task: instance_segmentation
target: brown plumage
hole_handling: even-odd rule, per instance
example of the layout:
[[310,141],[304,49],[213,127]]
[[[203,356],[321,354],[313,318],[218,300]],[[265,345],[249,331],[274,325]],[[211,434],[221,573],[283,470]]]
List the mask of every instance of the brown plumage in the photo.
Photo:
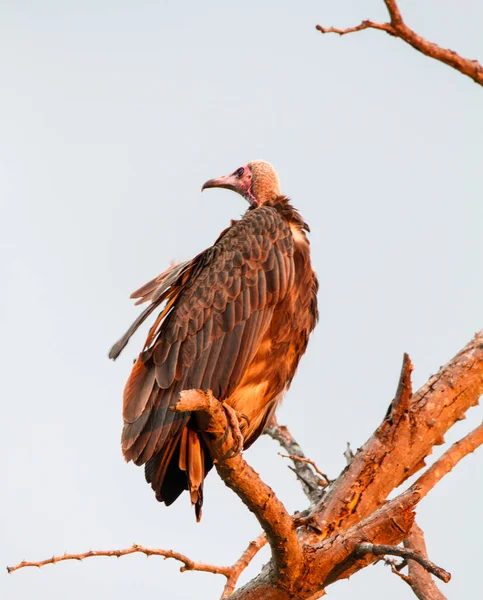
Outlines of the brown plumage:
[[111,350],[110,357],[115,360],[139,325],[165,301],[165,306],[151,328],[142,352],[138,356],[124,390],[122,448],[126,460],[145,465],[145,474],[159,501],[170,504],[187,488],[199,520],[203,498],[203,480],[213,464],[202,434],[198,432],[194,415],[169,411],[177,401],[180,391],[188,389],[212,390],[214,396],[248,417],[240,423],[246,449],[258,438],[292,379],[317,319],[317,280],[311,266],[309,243],[306,234],[309,228],[285,196],[281,195],[277,175],[272,166],[262,161],[254,161],[227,176],[207,181],[202,188],[222,187],[236,191],[249,201],[250,207],[241,219],[226,229],[212,246],[191,260],[170,268],[132,294],[140,303],[149,301],[150,305]]

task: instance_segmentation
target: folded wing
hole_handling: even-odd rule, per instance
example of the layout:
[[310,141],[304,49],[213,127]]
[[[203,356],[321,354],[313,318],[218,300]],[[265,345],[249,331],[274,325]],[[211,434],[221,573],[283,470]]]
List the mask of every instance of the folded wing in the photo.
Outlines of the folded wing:
[[190,414],[180,414],[170,410],[182,390],[196,388],[212,390],[215,397],[224,400],[234,391],[258,349],[276,306],[286,295],[294,280],[293,239],[288,226],[274,208],[265,206],[249,212],[222,235],[213,246],[190,261],[172,267],[134,293],[133,297],[152,302],[111,351],[110,357],[116,358],[140,323],[165,300],[166,305],[151,328],[143,350],[136,361],[124,391],[123,406],[124,427],[122,441],[125,458],[139,464],[146,464],[146,475],[158,498],[169,504],[186,488],[190,488],[192,501],[200,508],[202,500],[202,482],[212,463],[195,431],[195,425]]

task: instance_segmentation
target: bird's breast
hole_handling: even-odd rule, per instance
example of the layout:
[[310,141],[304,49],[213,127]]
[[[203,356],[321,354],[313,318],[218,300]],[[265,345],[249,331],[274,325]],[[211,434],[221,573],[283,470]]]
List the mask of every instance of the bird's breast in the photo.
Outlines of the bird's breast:
[[233,408],[247,417],[248,424],[243,431],[245,441],[253,441],[262,431],[268,419],[275,409],[285,390],[292,378],[298,362],[297,353],[292,341],[281,340],[272,327],[269,327],[257,352],[245,373],[239,385],[226,401]]
[[247,417],[249,424],[243,428],[245,447],[249,446],[261,433],[283,394],[290,384],[294,375],[301,357],[305,351],[309,335],[315,325],[317,316],[316,301],[317,282],[310,263],[310,252],[307,238],[300,227],[290,224],[295,248],[294,258],[295,276],[292,284],[277,305],[257,351],[236,388],[226,400],[229,405]]

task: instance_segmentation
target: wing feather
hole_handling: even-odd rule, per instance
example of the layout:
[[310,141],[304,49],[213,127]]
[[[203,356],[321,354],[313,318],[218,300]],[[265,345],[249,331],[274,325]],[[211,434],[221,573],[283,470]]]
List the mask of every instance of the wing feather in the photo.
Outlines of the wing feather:
[[[246,370],[258,349],[258,345],[254,343],[254,339],[262,339],[273,313],[273,308],[262,311],[256,311],[250,318],[250,326],[246,326],[243,334],[243,338],[240,345],[240,350],[230,379],[235,382],[241,381]],[[229,396],[234,390],[236,386],[230,386],[228,393]]]
[[163,447],[167,441],[179,432],[189,419],[189,415],[174,412],[168,409],[176,403],[179,395],[183,388],[181,382],[177,382],[168,390],[162,390],[159,396],[158,405],[156,410],[151,411],[150,418],[145,427],[150,433],[148,441],[134,462],[139,465],[143,464]]
[[220,397],[221,394],[225,395],[229,395],[227,392],[229,387],[230,377],[235,365],[238,356],[246,322],[241,321],[234,329],[231,335],[225,335],[223,345],[220,352],[220,359],[217,363],[211,379],[216,386],[216,389],[211,388],[215,397]]
[[155,368],[156,372],[156,379],[159,387],[163,389],[168,389],[173,382],[178,361],[179,353],[181,345],[181,341],[179,340],[172,345],[166,358],[162,364],[157,364]]
[[131,294],[130,298],[138,299],[135,305],[141,304],[149,300],[157,299],[170,286],[171,286],[191,261],[186,261],[177,265],[173,264],[158,276]]
[[[137,367],[125,396],[125,410],[126,422],[123,437],[123,447],[126,458],[140,464],[149,461],[161,450],[174,454],[173,440],[178,439],[190,416],[169,411],[183,389],[197,388],[210,389],[221,400],[227,397],[238,385],[261,343],[279,298],[285,296],[293,268],[293,239],[288,225],[274,207],[264,206],[250,211],[223,234],[213,246],[191,261],[170,269],[132,295],[154,302],[145,310],[152,312],[154,304],[159,305],[160,298],[167,299],[168,304],[152,329],[144,350],[140,357],[144,368]],[[163,461],[150,463],[149,477],[159,482],[167,468]],[[129,329],[123,347],[138,325],[133,326]]]
[[221,337],[216,340],[214,340],[209,351],[210,355],[204,371],[203,380],[202,378],[201,387],[203,389],[212,389],[212,375],[215,369],[220,353],[223,344],[224,338],[224,333]]
[[147,404],[152,392],[155,380],[155,370],[146,368],[142,361],[138,358],[132,371],[124,391],[123,402],[123,418],[125,422],[132,423],[143,413],[146,408]]

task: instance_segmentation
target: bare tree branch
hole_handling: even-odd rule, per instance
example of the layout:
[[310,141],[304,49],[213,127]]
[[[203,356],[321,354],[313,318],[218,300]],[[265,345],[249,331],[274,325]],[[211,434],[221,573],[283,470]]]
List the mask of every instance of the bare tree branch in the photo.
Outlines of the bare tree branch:
[[[346,528],[359,521],[383,504],[389,493],[400,485],[411,475],[424,466],[424,458],[431,453],[433,446],[444,443],[444,433],[465,416],[465,412],[472,406],[476,405],[483,391],[483,332],[479,332],[471,342],[434,376],[412,397],[409,380],[412,367],[408,357],[404,359],[398,391],[386,417],[374,434],[358,451],[354,459],[335,483],[326,491],[321,508],[314,516],[314,523],[326,536],[342,527]],[[399,395],[400,389],[405,390],[405,394]]]
[[[385,418],[372,437],[360,448],[338,480],[328,489],[323,501],[323,507],[314,517],[317,527],[327,535],[338,529],[345,520],[344,526],[350,526],[360,520],[360,516],[370,514],[370,510],[365,505],[368,500],[373,510],[382,504],[391,490],[397,487],[394,482],[394,463],[389,455],[400,450],[406,453],[407,448],[403,449],[398,446],[400,441],[399,430],[408,421],[407,410],[412,393],[410,377],[413,367],[407,354],[405,353],[396,395],[389,408]],[[383,488],[374,492],[366,493],[374,484]],[[362,511],[358,506],[362,502]]]
[[84,553],[68,554],[67,553],[37,562],[29,561],[23,561],[12,567],[7,567],[8,574],[25,567],[35,567],[40,568],[47,565],[69,560],[81,561],[87,558],[104,556],[109,557],[120,557],[136,553],[142,553],[148,556],[159,556],[166,559],[171,558],[183,562],[180,572],[191,571],[206,572],[219,575],[224,575],[227,579],[221,599],[223,600],[231,595],[241,574],[257,553],[267,542],[266,534],[262,534],[252,541],[237,561],[232,566],[218,566],[202,562],[195,561],[176,551],[151,548],[135,544],[129,548],[116,550],[96,551],[89,551]]
[[233,592],[240,575],[258,552],[267,542],[267,537],[265,533],[263,533],[249,544],[247,548],[238,560],[230,567],[231,571],[226,583],[221,599],[222,600],[229,597]]
[[313,473],[308,464],[312,464],[315,470],[328,482],[327,477],[316,468],[314,463],[307,459],[300,445],[295,439],[286,426],[279,425],[275,417],[272,417],[270,424],[264,432],[279,443],[286,451],[292,461],[294,466],[293,470],[301,483],[305,494],[312,505],[317,504],[321,499],[324,493],[321,489],[321,480]]
[[370,20],[365,20],[358,25],[350,28],[342,29],[331,27],[316,26],[317,30],[324,34],[333,33],[343,35],[368,29],[375,29],[384,31],[390,35],[401,39],[420,52],[428,56],[446,64],[472,79],[480,85],[483,85],[483,67],[478,61],[462,57],[457,53],[449,49],[445,49],[427,40],[419,35],[407,26],[403,19],[397,4],[396,0],[384,0],[387,9],[390,17],[390,22],[384,23],[377,23]]
[[91,550],[84,553],[79,553],[73,554],[67,553],[40,561],[23,561],[12,567],[7,567],[8,573],[12,573],[17,570],[26,567],[42,567],[49,564],[55,564],[62,561],[73,560],[81,561],[87,558],[96,557],[120,557],[136,553],[142,553],[148,556],[160,556],[166,559],[171,558],[179,561],[184,564],[179,571],[199,571],[225,575],[228,579],[232,573],[231,571],[232,567],[217,566],[201,562],[197,562],[178,552],[170,550],[151,548],[135,544],[129,548],[116,550]]
[[[361,558],[357,553],[358,546],[368,540],[378,544],[397,545],[408,535],[414,519],[413,508],[419,500],[419,493],[411,489],[388,503],[362,521],[351,528],[318,543],[304,545],[304,565],[302,577],[295,583],[296,597],[302,599],[316,598],[320,596],[324,588],[338,580],[346,578],[375,561],[379,557],[368,555]],[[292,592],[279,586],[277,580],[270,577],[270,573],[263,573],[241,588],[235,591],[230,600],[255,600],[261,598],[265,600],[289,600],[293,598]],[[302,534],[302,541],[308,538]]]
[[392,573],[394,574],[411,586],[410,577],[400,572],[403,568],[407,566],[407,562],[408,561],[404,560],[399,563],[392,559],[384,558],[385,565],[390,566]]
[[417,487],[422,495],[426,496],[429,492],[444,476],[450,472],[459,461],[467,455],[475,451],[479,446],[483,444],[483,423],[481,425],[453,445],[432,465],[422,474],[412,487]]
[[352,450],[349,442],[346,443],[346,448],[343,454],[346,460],[348,466],[350,465],[355,457],[355,455]]
[[[397,545],[409,536],[414,520],[413,509],[429,492],[460,460],[483,444],[483,424],[449,448],[409,489],[390,501],[348,530],[326,539],[322,543],[312,547],[315,552],[312,558],[318,561],[316,571],[318,575],[324,574],[329,566],[332,567],[321,587],[325,587],[334,581],[349,577],[357,571],[374,561],[375,554],[365,560],[359,560],[358,547],[369,540],[375,545]],[[337,548],[337,559],[330,554],[341,543],[344,549]],[[446,581],[447,574],[441,569],[442,580]],[[358,539],[360,543],[355,547]],[[305,535],[302,539],[305,544]],[[409,557],[416,561],[415,557]]]
[[278,454],[280,457],[289,459],[294,462],[298,461],[306,464],[310,464],[319,477],[319,486],[324,486],[328,485],[329,481],[328,477],[318,468],[316,464],[313,460],[295,455],[286,455],[279,452]]
[[[436,585],[429,573],[423,566],[412,560],[408,560],[408,566],[409,576],[404,579],[411,587],[419,600],[446,600],[446,598]],[[403,543],[405,547],[417,553],[421,556],[427,558],[427,551],[423,531],[414,521],[410,534]]]
[[369,543],[362,543],[356,552],[361,555],[370,554],[377,556],[381,555],[383,556],[387,555],[398,556],[418,563],[423,569],[439,578],[446,583],[450,581],[452,575],[425,557],[412,549],[402,548],[397,546],[377,545]]
[[[314,542],[313,534],[302,535],[301,540],[304,545],[304,577],[298,582],[297,593],[299,598],[310,598],[334,582],[351,576],[358,571],[377,560],[379,555],[387,552],[378,552],[372,553],[367,550],[368,546],[363,546],[363,557],[360,552],[361,545],[372,544],[376,547],[389,546],[394,551],[394,547],[408,537],[414,522],[414,508],[427,494],[432,488],[455,464],[479,445],[483,444],[482,425],[453,446],[437,461],[407,490],[353,526],[330,537],[324,537],[320,543]],[[293,597],[290,591],[279,587],[276,580],[265,577],[262,575],[238,590],[232,595],[232,600],[252,600],[262,597],[266,600],[288,600]],[[443,580],[447,581],[450,574],[431,563],[433,570],[438,572]],[[421,562],[422,557],[413,555],[407,557]],[[400,548],[398,552],[404,553],[404,549]],[[426,566],[430,564],[427,560]]]
[[[409,536],[413,522],[415,506],[456,463],[483,442],[479,428],[453,446],[437,461],[407,490],[391,501],[386,501],[388,494],[424,465],[424,458],[435,444],[443,443],[443,435],[472,406],[476,404],[483,391],[483,332],[481,332],[415,394],[411,395],[410,378],[412,366],[407,355],[404,359],[397,393],[383,422],[373,436],[357,453],[354,459],[337,480],[329,485],[320,504],[305,521],[308,525],[300,530],[299,538],[304,550],[303,578],[298,582],[297,593],[299,598],[317,597],[331,583],[351,575],[379,558],[373,554],[361,558],[357,553],[359,544],[398,545]],[[264,572],[234,593],[233,600],[250,600],[261,597],[267,600],[288,600],[291,593],[280,588],[276,579]]]

